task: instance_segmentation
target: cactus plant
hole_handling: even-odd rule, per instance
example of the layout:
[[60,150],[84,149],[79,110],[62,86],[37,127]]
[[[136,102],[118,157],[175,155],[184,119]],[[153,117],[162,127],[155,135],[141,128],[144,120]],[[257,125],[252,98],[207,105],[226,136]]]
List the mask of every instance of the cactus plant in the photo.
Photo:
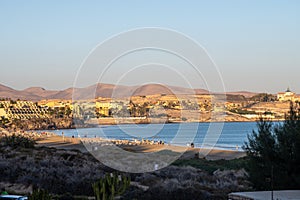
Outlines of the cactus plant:
[[96,200],[113,200],[116,195],[120,195],[124,193],[127,188],[129,187],[130,183],[130,178],[122,175],[118,175],[114,173],[109,173],[111,174],[106,174],[105,177],[92,184],[93,189],[95,197]]

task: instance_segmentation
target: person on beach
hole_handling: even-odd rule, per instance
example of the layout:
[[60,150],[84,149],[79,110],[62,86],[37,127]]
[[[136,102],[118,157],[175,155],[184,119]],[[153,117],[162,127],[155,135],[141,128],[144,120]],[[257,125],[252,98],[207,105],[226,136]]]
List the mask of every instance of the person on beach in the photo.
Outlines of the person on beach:
[[64,138],[64,132],[62,132],[63,143],[65,141]]

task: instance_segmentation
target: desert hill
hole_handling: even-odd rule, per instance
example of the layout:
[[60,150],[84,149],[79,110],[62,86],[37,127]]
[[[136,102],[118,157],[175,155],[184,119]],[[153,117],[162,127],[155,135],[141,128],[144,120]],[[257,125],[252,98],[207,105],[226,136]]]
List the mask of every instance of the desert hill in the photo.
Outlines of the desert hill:
[[[144,96],[158,94],[164,94],[168,95],[175,94],[208,94],[209,91],[202,89],[194,89],[175,86],[165,86],[158,84],[150,84],[139,86],[132,86],[118,85],[99,83],[87,87],[81,88],[75,88],[71,87],[64,90],[47,90],[43,88],[39,87],[31,87],[24,90],[16,90],[6,86],[0,83],[0,98],[4,98],[28,100],[36,101],[44,99],[91,99],[97,97],[112,98],[121,98],[133,96]],[[253,93],[244,91],[242,92],[231,92],[226,94],[235,95],[240,95],[247,97],[251,97],[257,93]]]

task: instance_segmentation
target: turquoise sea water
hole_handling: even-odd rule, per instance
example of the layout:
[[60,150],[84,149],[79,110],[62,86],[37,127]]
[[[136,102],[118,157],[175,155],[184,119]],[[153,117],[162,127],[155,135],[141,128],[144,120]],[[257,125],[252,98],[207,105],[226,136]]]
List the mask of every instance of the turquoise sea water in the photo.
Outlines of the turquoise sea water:
[[72,129],[57,130],[49,131],[61,135],[63,131],[65,136],[85,137],[92,138],[98,137],[112,139],[132,140],[137,139],[139,140],[144,139],[159,141],[163,141],[166,143],[185,146],[193,142],[196,147],[213,147],[219,149],[242,150],[242,146],[247,139],[247,134],[251,134],[252,130],[257,130],[256,122],[226,122],[224,123],[192,123],[170,124],[140,124],[138,125],[134,124],[110,125],[100,126],[96,128]]

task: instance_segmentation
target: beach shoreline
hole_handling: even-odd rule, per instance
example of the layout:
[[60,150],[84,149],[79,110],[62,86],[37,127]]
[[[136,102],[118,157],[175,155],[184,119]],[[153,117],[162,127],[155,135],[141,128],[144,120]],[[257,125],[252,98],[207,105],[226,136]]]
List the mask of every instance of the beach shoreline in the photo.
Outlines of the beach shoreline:
[[245,151],[228,150],[213,148],[199,148],[197,147],[193,148],[189,146],[182,146],[166,144],[162,144],[156,143],[152,141],[146,140],[144,142],[140,141],[118,140],[105,139],[101,138],[77,138],[54,135],[51,133],[43,137],[40,137],[37,141],[37,146],[43,146],[52,148],[65,149],[70,149],[78,150],[85,153],[90,151],[87,150],[87,146],[98,146],[96,145],[107,146],[115,145],[118,147],[130,152],[139,153],[150,153],[162,151],[166,149],[170,150],[174,152],[182,154],[181,158],[184,159],[198,158],[202,158],[210,160],[218,160],[223,159],[227,160],[234,159],[246,156]]
[[48,132],[46,131],[42,132],[28,131],[11,131],[4,129],[0,129],[0,137],[6,136],[10,136],[14,134],[19,135],[36,140],[36,146],[70,150],[77,150],[86,153],[92,150],[86,148],[92,146],[102,146],[102,147],[114,145],[126,151],[137,153],[148,153],[159,152],[165,150],[170,150],[173,152],[181,154],[181,158],[185,159],[198,158],[204,158],[210,160],[216,160],[223,159],[228,160],[243,157],[247,154],[243,151],[231,150],[227,150],[215,148],[203,148],[187,146],[182,146],[171,144],[164,144],[163,142],[147,140],[125,140],[117,139],[91,138],[83,137],[85,138],[71,137],[62,135],[58,135],[52,132]]

